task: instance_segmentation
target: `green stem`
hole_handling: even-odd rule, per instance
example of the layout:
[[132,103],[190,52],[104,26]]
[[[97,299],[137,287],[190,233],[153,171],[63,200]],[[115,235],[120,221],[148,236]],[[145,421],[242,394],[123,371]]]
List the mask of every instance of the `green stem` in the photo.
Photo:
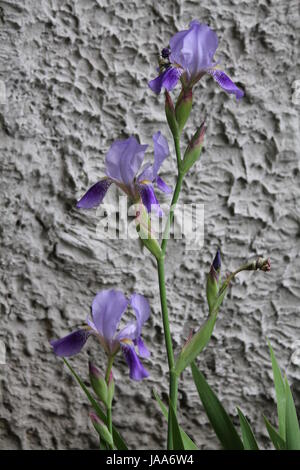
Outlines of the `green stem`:
[[170,232],[170,228],[173,221],[175,207],[178,200],[182,185],[183,179],[183,174],[179,172],[178,175],[176,184],[172,199],[170,211],[168,217],[163,235],[163,237],[161,245],[163,256],[165,255],[168,241]]
[[[108,387],[109,382],[110,374],[114,359],[114,356],[109,356],[106,370],[105,379],[107,385]],[[112,428],[112,413],[111,404],[108,408],[108,406],[106,407],[107,423],[108,429],[111,434],[112,435],[113,435]]]
[[[167,352],[168,361],[170,377],[169,388],[169,397],[175,411],[176,413],[177,401],[177,377],[174,368],[175,364],[173,348],[168,315],[168,310],[167,303],[165,282],[164,263],[164,257],[157,260],[160,295],[164,331],[166,348]],[[168,426],[168,449],[171,449],[173,440],[172,437],[172,431],[170,426]]]

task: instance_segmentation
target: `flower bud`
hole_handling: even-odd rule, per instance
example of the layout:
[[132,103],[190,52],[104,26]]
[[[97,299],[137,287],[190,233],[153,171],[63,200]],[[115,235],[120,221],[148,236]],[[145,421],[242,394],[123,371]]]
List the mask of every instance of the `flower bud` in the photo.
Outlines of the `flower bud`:
[[89,372],[90,382],[93,389],[95,393],[102,402],[106,405],[107,403],[108,396],[108,392],[107,385],[98,368],[95,366],[90,362],[89,363]]
[[176,118],[178,125],[178,129],[180,135],[187,121],[191,111],[192,105],[192,100],[193,96],[192,93],[192,89],[187,89],[182,88],[182,90],[180,94],[176,103],[175,110]]
[[204,121],[194,135],[189,144],[185,152],[182,164],[182,170],[185,175],[188,171],[197,160],[200,156],[202,149],[205,134],[206,130],[206,125]]
[[99,435],[101,440],[102,438],[111,448],[114,445],[112,436],[107,427],[94,412],[91,412],[90,415],[91,420],[94,427],[96,431]]
[[107,401],[107,405],[110,409],[112,402],[114,396],[115,384],[112,372],[110,372],[110,374],[108,384]]
[[218,297],[219,291],[219,282],[221,266],[221,261],[220,250],[218,249],[215,257],[211,266],[211,268],[207,277],[206,294],[210,313],[213,308]]
[[171,97],[167,90],[165,92],[165,112],[168,124],[174,138],[179,136],[178,124],[176,119],[175,110]]

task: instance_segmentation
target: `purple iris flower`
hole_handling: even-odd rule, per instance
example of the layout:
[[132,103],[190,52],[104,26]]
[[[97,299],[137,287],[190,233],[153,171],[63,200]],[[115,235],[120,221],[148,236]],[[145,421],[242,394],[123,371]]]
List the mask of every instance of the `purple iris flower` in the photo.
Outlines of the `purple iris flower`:
[[[177,33],[170,39],[170,50],[167,62],[163,64],[160,75],[149,83],[149,87],[158,95],[163,87],[170,92],[175,86],[181,77],[185,88],[190,88],[206,73],[210,74],[214,79],[227,93],[235,95],[237,99],[243,98],[244,93],[232,81],[224,72],[216,68],[217,64],[213,62],[213,57],[216,51],[218,44],[217,34],[206,25],[195,20],[190,23],[188,30],[184,30]],[[167,58],[167,50],[165,47],[163,58]]]
[[[166,193],[172,192],[171,188],[158,176],[158,172],[164,160],[170,154],[167,140],[160,131],[153,135],[154,149],[154,164],[147,164],[141,169],[147,145],[140,145],[134,136],[132,136],[125,140],[117,140],[111,146],[106,156],[106,174],[107,176],[92,186],[77,203],[77,208],[89,209],[101,204],[106,193],[111,184],[114,183],[136,202],[141,199],[148,211],[151,212],[151,205],[159,206],[153,187],[154,182],[160,190]],[[140,169],[141,173],[137,175]]]
[[[79,329],[60,339],[51,341],[50,343],[56,355],[66,357],[72,356],[80,352],[90,335],[96,337],[108,355],[112,357],[121,349],[129,366],[130,372],[130,378],[134,380],[141,380],[149,375],[143,366],[136,352],[136,347],[140,356],[145,358],[150,356],[150,352],[145,345],[141,337],[142,326],[148,320],[150,313],[150,309],[149,304],[145,297],[139,294],[133,294],[128,302],[127,299],[121,291],[111,289],[99,292],[94,299],[92,305],[92,320],[87,318],[87,325]],[[118,333],[117,331],[121,318],[128,306],[129,302],[134,312],[136,317],[136,321],[131,321],[123,328]]]

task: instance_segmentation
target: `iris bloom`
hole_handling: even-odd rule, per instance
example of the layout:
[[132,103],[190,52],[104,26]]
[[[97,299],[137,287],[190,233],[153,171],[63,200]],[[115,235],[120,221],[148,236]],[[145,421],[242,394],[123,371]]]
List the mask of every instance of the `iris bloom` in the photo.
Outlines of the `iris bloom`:
[[[160,167],[165,159],[169,154],[169,149],[167,141],[160,131],[153,135],[154,149],[154,164],[147,164],[141,169],[147,145],[140,145],[134,136],[132,136],[125,140],[117,140],[111,146],[106,156],[106,174],[107,176],[92,186],[77,203],[78,208],[88,209],[97,206],[102,202],[107,191],[111,184],[114,183],[120,188],[135,202],[141,199],[148,211],[151,212],[151,205],[159,205],[154,191],[153,184],[155,183],[160,190],[168,194],[173,190],[157,175]],[[140,169],[142,171],[137,175]]]
[[149,83],[150,88],[158,95],[163,87],[169,91],[175,87],[180,77],[185,88],[189,89],[206,73],[210,74],[219,85],[229,94],[234,94],[238,100],[243,97],[244,92],[238,88],[224,72],[216,68],[216,63],[212,61],[218,45],[218,39],[216,33],[206,25],[195,20],[190,23],[188,30],[184,30],[177,33],[170,39],[170,48],[166,48],[162,50],[162,62],[160,75]]
[[[148,320],[150,313],[150,309],[148,301],[142,295],[136,294],[132,295],[129,302],[127,299],[121,291],[111,289],[99,292],[94,299],[92,305],[92,320],[87,318],[87,325],[58,340],[54,340],[50,342],[56,355],[66,357],[72,356],[80,352],[89,337],[94,336],[97,338],[109,357],[114,357],[117,352],[121,349],[129,366],[130,372],[130,378],[134,380],[141,380],[149,375],[143,366],[136,352],[135,348],[136,346],[140,357],[149,357],[150,353],[141,338],[141,332],[143,324]],[[117,333],[117,330],[122,316],[127,309],[129,303],[130,303],[136,316],[136,320],[129,323]]]

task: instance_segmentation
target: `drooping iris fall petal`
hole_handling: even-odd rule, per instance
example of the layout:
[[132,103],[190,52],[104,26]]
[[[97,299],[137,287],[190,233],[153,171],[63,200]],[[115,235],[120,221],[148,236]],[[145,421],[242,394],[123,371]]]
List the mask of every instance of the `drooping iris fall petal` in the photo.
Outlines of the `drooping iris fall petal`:
[[112,183],[111,179],[105,178],[93,185],[84,195],[77,203],[76,207],[79,208],[88,209],[93,208],[101,204],[106,193]]
[[125,358],[130,370],[130,378],[137,381],[141,380],[149,376],[149,374],[139,359],[135,351],[134,346],[133,346],[126,344],[122,344],[122,350]]
[[90,334],[86,329],[80,329],[75,331],[60,339],[50,341],[50,343],[53,348],[54,353],[59,356],[63,357],[67,357],[72,356],[76,354],[81,351],[87,340]]

